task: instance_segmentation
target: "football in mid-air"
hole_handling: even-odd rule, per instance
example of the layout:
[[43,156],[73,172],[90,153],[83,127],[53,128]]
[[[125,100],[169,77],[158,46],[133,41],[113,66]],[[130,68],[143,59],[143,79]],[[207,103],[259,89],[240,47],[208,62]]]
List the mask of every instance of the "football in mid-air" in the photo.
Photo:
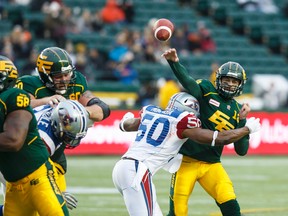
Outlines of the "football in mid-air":
[[169,20],[164,18],[160,18],[162,19],[158,19],[154,24],[153,28],[154,36],[157,40],[162,41],[168,41],[171,37],[174,31],[174,27],[173,23]]

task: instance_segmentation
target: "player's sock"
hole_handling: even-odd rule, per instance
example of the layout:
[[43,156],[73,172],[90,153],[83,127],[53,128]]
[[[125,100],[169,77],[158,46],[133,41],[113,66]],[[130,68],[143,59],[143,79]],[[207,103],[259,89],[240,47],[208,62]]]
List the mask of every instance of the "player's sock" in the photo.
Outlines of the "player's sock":
[[235,200],[231,200],[221,204],[217,203],[218,207],[219,206],[223,216],[241,216],[240,209],[240,207],[236,199]]
[[3,205],[0,205],[0,216],[3,216]]

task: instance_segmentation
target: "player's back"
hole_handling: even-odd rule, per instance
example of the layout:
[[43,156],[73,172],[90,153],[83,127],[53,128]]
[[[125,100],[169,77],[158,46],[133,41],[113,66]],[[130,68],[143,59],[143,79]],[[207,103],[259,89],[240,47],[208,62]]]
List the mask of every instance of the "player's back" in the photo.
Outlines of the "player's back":
[[143,108],[141,115],[141,120],[135,140],[123,157],[130,157],[138,160],[143,162],[149,169],[153,174],[159,169],[169,162],[178,152],[181,146],[187,139],[182,137],[182,131],[188,128],[188,122],[195,118],[195,122],[197,119],[194,114],[186,112],[180,112],[176,110],[163,110],[156,106],[149,105]]

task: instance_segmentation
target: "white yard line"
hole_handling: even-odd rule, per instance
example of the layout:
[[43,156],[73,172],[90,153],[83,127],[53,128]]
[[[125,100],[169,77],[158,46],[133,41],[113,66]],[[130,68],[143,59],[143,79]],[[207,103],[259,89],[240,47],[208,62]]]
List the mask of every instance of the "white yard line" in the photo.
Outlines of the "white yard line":
[[68,191],[74,194],[117,194],[119,193],[115,188],[111,188],[95,187],[67,187],[67,191]]

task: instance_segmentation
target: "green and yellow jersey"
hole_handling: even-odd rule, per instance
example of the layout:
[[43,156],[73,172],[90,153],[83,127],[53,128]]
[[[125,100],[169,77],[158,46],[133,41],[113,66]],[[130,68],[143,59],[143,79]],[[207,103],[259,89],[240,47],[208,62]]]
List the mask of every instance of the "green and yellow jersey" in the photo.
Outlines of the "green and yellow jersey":
[[[38,99],[55,95],[56,93],[45,86],[42,81],[41,81],[39,76],[34,76],[26,75],[19,78],[16,84],[17,88],[22,89],[33,95],[36,99]],[[62,96],[66,98],[66,99],[77,100],[79,99],[80,95],[81,95],[86,91],[88,90],[87,81],[84,75],[83,76],[80,72],[74,71],[74,76],[75,76],[73,80],[68,86],[67,92]],[[57,150],[52,157],[51,155],[52,162],[53,161],[61,165],[61,167],[60,167],[56,165],[60,172],[64,174],[67,170],[67,163],[66,158],[64,152],[65,148],[63,147],[58,149]]]
[[29,126],[29,130],[24,144],[20,151],[16,152],[0,152],[0,169],[4,176],[6,180],[10,182],[14,182],[28,175],[36,170],[48,160],[49,154],[46,147],[41,138],[38,132],[37,121],[35,117],[32,109],[30,105],[30,100],[29,95],[24,91],[16,88],[12,88],[0,93],[0,122],[2,123],[0,126],[0,132],[3,132],[3,124],[5,121],[7,115],[12,112],[18,110],[26,110],[31,113],[33,117],[31,121]]
[[[242,106],[234,99],[227,100],[220,96],[211,82],[207,80],[195,80],[190,76],[185,68],[179,63],[168,61],[175,75],[186,90],[192,95],[198,99],[200,106],[200,118],[202,122],[202,127],[207,129],[220,131],[233,129],[245,126],[246,120],[239,120],[239,112]],[[187,140],[180,150],[182,154],[202,161],[214,163],[216,162],[220,162],[220,158],[223,150],[223,146],[213,146],[201,145],[191,140]],[[236,153],[240,155],[244,155],[247,153],[249,145],[249,134],[238,141],[234,143]]]
[[[55,92],[46,87],[40,79],[39,76],[34,76],[26,75],[19,78],[16,84],[17,87],[26,91],[31,94],[37,99],[38,99],[55,95]],[[67,91],[63,96],[67,99],[74,100],[78,100],[81,94],[83,94],[88,89],[87,84],[86,77],[79,72],[75,71],[74,74],[75,77],[73,81],[69,85]]]

